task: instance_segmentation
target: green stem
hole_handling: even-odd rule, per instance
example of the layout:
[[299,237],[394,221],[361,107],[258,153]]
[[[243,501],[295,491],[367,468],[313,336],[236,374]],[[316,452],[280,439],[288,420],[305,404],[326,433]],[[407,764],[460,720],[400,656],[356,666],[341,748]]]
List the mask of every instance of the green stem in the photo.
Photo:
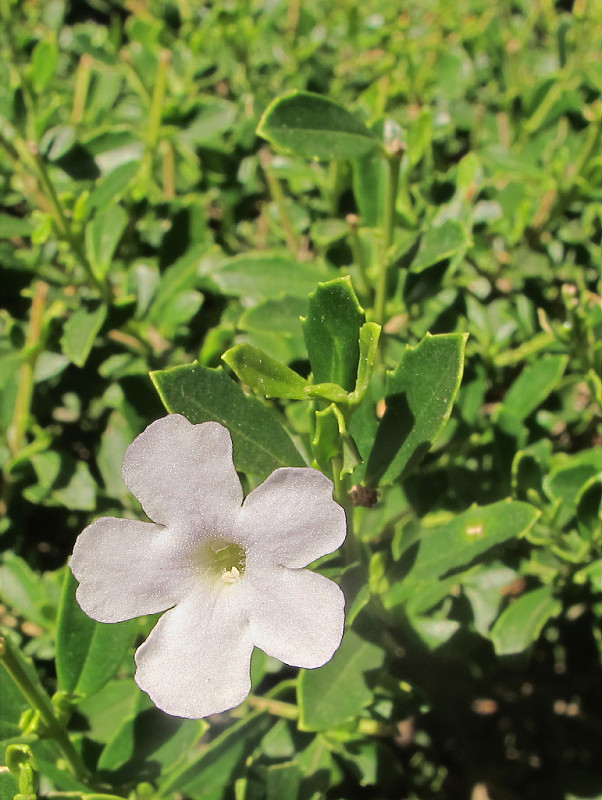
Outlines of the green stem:
[[390,250],[394,235],[396,208],[396,203],[399,185],[399,178],[401,159],[400,154],[394,153],[387,157],[388,171],[385,202],[383,232],[383,248],[376,292],[374,311],[374,321],[381,325],[385,324],[385,308],[387,297],[390,260]]
[[342,458],[339,454],[332,459],[332,467],[334,487],[333,496],[337,503],[344,509],[347,522],[347,535],[344,543],[342,549],[346,562],[350,564],[358,562],[363,564],[363,556],[360,544],[355,537],[353,523],[353,505],[348,490],[348,485],[346,477],[341,478],[340,474],[342,466]]
[[[260,697],[253,695],[249,695],[247,702],[255,709],[259,711],[265,711],[271,715],[290,720],[297,720],[300,715],[300,710],[297,705],[264,697]],[[387,737],[397,735],[397,730],[394,725],[371,719],[358,719],[356,723],[356,728],[357,732],[368,736]]]
[[38,281],[35,289],[25,347],[25,359],[20,371],[17,395],[12,423],[9,429],[7,438],[12,457],[16,456],[22,448],[25,437],[33,390],[35,365],[39,354],[39,346],[41,335],[44,310],[48,288],[48,284],[42,281]]
[[171,51],[164,49],[160,53],[158,66],[151,103],[148,127],[147,142],[149,151],[153,152],[158,142],[166,88],[167,69],[171,58]]
[[89,778],[88,772],[80,756],[70,739],[65,728],[59,721],[55,715],[52,704],[46,693],[37,686],[31,679],[16,653],[12,642],[3,636],[0,640],[0,661],[14,682],[30,704],[39,714],[44,723],[49,734],[60,748],[74,775],[78,780],[85,781]]
[[111,292],[107,284],[99,280],[94,272],[80,243],[74,235],[72,229],[48,172],[44,160],[35,147],[35,145],[31,145],[28,149],[33,159],[33,164],[41,187],[52,207],[60,227],[62,236],[68,244],[91,281],[106,303],[110,303],[112,299]]
[[80,62],[76,75],[72,114],[72,121],[74,125],[79,125],[82,121],[89,89],[92,58],[88,53],[84,53],[81,58]]
[[359,221],[357,215],[353,214],[347,214],[346,221],[349,227],[349,240],[354,262],[358,270],[359,286],[360,293],[366,297],[371,297],[372,293],[364,251],[358,233],[358,225]]
[[299,241],[292,222],[286,203],[286,199],[280,182],[271,169],[271,157],[268,150],[264,150],[260,152],[261,164],[263,168],[271,195],[278,208],[281,222],[288,247],[295,256],[299,251]]

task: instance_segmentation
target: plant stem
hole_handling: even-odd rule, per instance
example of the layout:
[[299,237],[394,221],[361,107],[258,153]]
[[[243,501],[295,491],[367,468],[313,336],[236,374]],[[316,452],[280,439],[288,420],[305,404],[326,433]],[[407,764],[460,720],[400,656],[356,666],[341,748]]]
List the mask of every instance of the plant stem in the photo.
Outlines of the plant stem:
[[367,271],[367,266],[362,245],[358,233],[358,225],[359,221],[357,215],[353,214],[347,214],[346,221],[349,227],[349,241],[353,257],[354,263],[358,270],[359,288],[360,293],[366,297],[371,297],[372,291]]
[[374,311],[374,321],[381,325],[385,323],[385,308],[387,297],[390,257],[389,251],[393,241],[394,233],[396,209],[396,203],[399,185],[399,179],[401,155],[397,153],[392,153],[387,158],[388,170],[384,213],[383,236],[383,248],[376,292]]
[[299,251],[299,241],[286,205],[286,199],[280,182],[271,169],[271,156],[268,150],[265,149],[260,152],[260,161],[266,177],[271,195],[279,210],[280,218],[288,248],[296,257]]
[[91,281],[106,303],[110,303],[112,299],[111,292],[107,284],[97,278],[80,243],[74,235],[72,229],[48,172],[43,158],[39,153],[34,143],[30,143],[28,149],[33,159],[33,164],[40,184],[44,193],[51,205],[63,236]]
[[151,103],[148,126],[147,142],[149,151],[153,152],[157,144],[159,138],[160,126],[165,96],[167,69],[171,59],[171,52],[165,48],[160,54],[158,66]]
[[20,371],[17,395],[12,423],[9,428],[7,437],[10,450],[13,457],[17,455],[22,448],[25,436],[33,392],[35,366],[39,353],[39,348],[46,297],[49,285],[42,281],[38,281],[35,289],[25,347],[25,359]]
[[[295,720],[299,718],[300,714],[300,710],[297,705],[264,697],[249,695],[247,701],[256,711],[265,711],[275,716],[286,719]],[[397,735],[398,732],[395,726],[389,723],[384,723],[371,719],[358,719],[356,723],[356,728],[357,732],[370,736],[388,737]]]
[[88,53],[84,53],[81,58],[76,76],[72,114],[71,118],[74,125],[79,125],[83,119],[90,80],[90,73],[92,62],[92,58]]
[[297,705],[265,697],[256,696],[251,694],[246,698],[250,706],[259,711],[266,711],[275,716],[293,720],[299,718],[299,709]]
[[66,729],[59,721],[55,715],[54,709],[48,697],[30,678],[15,651],[14,646],[8,638],[2,637],[0,641],[0,661],[14,682],[30,704],[39,714],[44,723],[49,734],[60,748],[74,775],[78,780],[85,781],[89,778],[88,772],[80,756],[68,736]]

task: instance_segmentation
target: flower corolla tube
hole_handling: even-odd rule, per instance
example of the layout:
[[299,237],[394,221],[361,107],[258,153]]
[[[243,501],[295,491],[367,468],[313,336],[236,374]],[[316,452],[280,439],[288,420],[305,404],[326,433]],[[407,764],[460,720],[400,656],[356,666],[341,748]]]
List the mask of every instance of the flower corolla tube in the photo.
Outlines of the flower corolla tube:
[[96,621],[111,623],[165,611],[144,643],[137,649],[135,680],[159,708],[178,717],[199,718],[240,705],[250,691],[250,658],[255,646],[289,665],[315,669],[328,661],[339,646],[344,628],[344,597],[340,588],[327,578],[303,567],[341,546],[346,534],[345,511],[333,500],[331,480],[312,468],[278,468],[243,500],[243,491],[232,460],[232,443],[228,429],[213,421],[194,425],[181,415],[173,414],[155,421],[132,442],[125,455],[122,477],[152,522],[106,517],[97,519],[79,535],[69,564],[79,584],[76,597],[82,609]]

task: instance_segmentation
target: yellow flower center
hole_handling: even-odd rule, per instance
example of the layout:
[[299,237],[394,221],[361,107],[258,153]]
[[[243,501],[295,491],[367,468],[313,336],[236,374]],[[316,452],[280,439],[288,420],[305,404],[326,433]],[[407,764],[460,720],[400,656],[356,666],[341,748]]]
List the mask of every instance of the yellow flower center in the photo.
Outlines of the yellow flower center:
[[240,545],[224,539],[213,539],[203,544],[197,551],[194,560],[198,570],[214,579],[220,579],[225,585],[235,584],[241,579],[245,571],[246,563],[246,553]]

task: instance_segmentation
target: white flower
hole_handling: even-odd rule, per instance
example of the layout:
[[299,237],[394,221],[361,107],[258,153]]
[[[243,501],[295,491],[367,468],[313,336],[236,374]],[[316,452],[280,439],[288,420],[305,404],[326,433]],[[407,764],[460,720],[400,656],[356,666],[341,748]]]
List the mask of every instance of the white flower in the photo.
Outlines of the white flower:
[[302,567],[341,546],[347,529],[344,510],[332,499],[332,484],[321,472],[308,468],[279,468],[245,498],[232,459],[232,444],[228,430],[214,421],[195,425],[176,413],[153,422],[127,449],[123,469],[124,480],[153,522],[100,517],[80,534],[69,565],[78,581],[77,600],[87,615],[101,622],[117,622],[166,610],[144,643],[137,649],[135,680],[159,708],[175,716],[199,718],[240,705],[250,691],[250,659],[254,645],[289,665],[312,668],[326,664],[340,644],[344,623],[344,595],[336,583]]

